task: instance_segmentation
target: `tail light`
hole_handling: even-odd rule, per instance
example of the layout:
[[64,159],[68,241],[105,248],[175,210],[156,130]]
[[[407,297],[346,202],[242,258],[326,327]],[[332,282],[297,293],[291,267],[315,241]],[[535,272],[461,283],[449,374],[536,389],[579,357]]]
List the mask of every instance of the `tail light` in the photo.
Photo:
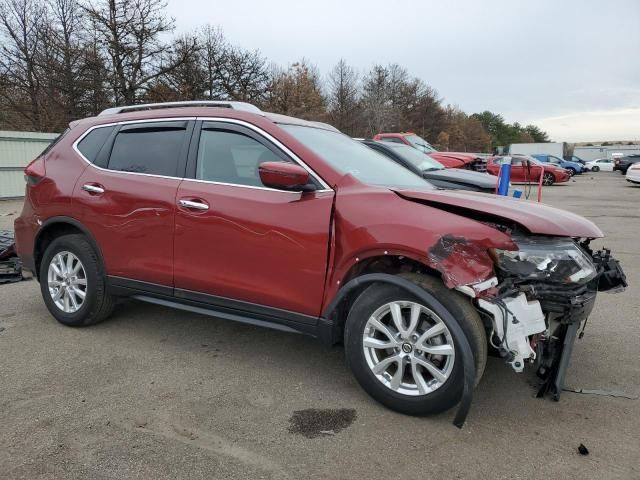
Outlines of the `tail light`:
[[44,178],[46,174],[44,158],[45,157],[41,156],[30,162],[24,170],[25,180],[28,185],[36,185]]

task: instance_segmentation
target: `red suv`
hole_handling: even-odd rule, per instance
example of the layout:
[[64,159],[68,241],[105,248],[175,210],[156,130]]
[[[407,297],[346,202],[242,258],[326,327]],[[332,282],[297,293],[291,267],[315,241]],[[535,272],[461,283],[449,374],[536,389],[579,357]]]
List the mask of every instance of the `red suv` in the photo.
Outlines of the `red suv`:
[[315,337],[330,345],[344,341],[347,362],[358,381],[373,398],[394,409],[411,414],[439,412],[462,402],[456,421],[460,426],[470,402],[472,388],[484,371],[488,347],[497,349],[516,372],[533,363],[557,396],[575,332],[592,310],[597,291],[625,286],[623,272],[607,252],[590,251],[589,241],[603,235],[589,220],[554,208],[480,194],[436,190],[417,175],[327,125],[264,112],[251,105],[233,102],[197,102],[190,104],[144,105],[111,109],[94,118],[76,121],[51,147],[25,169],[27,183],[24,209],[15,223],[18,252],[27,268],[36,273],[46,307],[60,323],[78,328],[107,319],[118,298],[125,297]]

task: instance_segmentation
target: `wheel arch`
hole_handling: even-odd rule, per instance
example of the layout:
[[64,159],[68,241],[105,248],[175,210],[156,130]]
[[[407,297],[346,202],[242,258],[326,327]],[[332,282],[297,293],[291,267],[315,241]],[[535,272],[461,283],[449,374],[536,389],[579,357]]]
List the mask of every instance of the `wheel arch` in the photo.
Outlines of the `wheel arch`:
[[374,283],[387,283],[402,288],[427,304],[434,306],[435,312],[442,318],[446,318],[455,337],[459,339],[459,343],[463,365],[463,372],[464,384],[463,395],[457,412],[453,422],[460,429],[463,425],[471,405],[472,393],[476,375],[474,362],[474,354],[464,332],[458,322],[448,311],[436,297],[406,278],[388,273],[366,273],[357,276],[348,281],[339,291],[323,313],[323,318],[329,318],[346,295],[362,287],[367,287]]
[[104,265],[102,254],[95,239],[89,229],[80,222],[72,217],[60,216],[56,216],[48,219],[43,223],[35,238],[34,245],[34,252],[35,276],[39,281],[40,266],[42,258],[47,247],[54,239],[67,234],[81,234],[85,236],[96,252],[100,262]]
[[440,272],[420,261],[411,254],[401,254],[395,251],[391,254],[378,252],[371,252],[356,257],[352,263],[334,275],[334,285],[338,286],[325,301],[322,317],[327,319],[331,319],[335,330],[333,335],[334,339],[341,339],[347,314],[351,306],[363,290],[367,288],[368,284],[353,283],[352,280],[368,274],[380,274],[395,275],[405,272],[413,272],[436,277],[442,281],[442,276]]

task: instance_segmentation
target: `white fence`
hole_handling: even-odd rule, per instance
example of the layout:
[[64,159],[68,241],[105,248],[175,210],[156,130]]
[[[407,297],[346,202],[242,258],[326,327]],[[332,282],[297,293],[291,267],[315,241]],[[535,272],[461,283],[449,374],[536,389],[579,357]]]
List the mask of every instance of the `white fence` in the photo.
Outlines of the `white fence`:
[[23,170],[26,165],[40,154],[59,134],[27,132],[7,131],[0,131],[0,199],[20,197],[24,195],[25,184]]

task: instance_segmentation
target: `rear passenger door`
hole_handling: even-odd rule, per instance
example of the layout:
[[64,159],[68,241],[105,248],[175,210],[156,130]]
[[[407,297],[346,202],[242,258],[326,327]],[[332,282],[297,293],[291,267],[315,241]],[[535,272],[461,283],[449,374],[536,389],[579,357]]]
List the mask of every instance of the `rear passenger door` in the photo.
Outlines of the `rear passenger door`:
[[124,283],[134,280],[165,286],[168,294],[173,285],[173,253],[175,210],[175,199],[178,186],[184,176],[188,146],[194,121],[170,119],[127,123],[93,129],[76,143],[76,151],[92,164],[86,168],[75,186],[74,197],[83,224],[93,233],[101,250],[108,275],[116,278],[111,281]]

